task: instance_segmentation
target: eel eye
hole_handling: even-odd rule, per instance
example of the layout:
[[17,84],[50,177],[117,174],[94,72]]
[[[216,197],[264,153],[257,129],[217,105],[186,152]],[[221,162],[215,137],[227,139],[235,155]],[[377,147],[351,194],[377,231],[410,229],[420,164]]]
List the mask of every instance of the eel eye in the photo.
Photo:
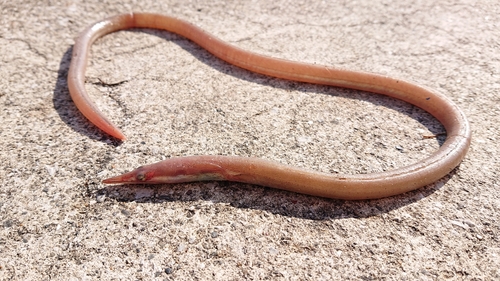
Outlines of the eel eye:
[[145,181],[146,179],[146,175],[143,173],[139,173],[138,175],[137,173],[136,179],[140,181]]
[[137,180],[142,182],[151,180],[152,177],[153,179],[154,173],[153,171],[148,171],[150,172],[141,172],[137,174],[136,179]]

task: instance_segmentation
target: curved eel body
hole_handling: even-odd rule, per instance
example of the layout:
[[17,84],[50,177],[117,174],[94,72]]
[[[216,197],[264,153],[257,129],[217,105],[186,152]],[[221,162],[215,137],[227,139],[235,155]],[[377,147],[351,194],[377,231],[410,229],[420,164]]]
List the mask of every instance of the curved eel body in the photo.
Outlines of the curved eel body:
[[354,175],[329,174],[302,169],[258,158],[227,156],[195,156],[174,158],[138,168],[131,172],[104,180],[105,184],[145,184],[174,183],[209,180],[223,180],[249,183],[317,196],[353,200],[381,198],[404,193],[432,183],[445,176],[459,164],[466,155],[471,139],[471,131],[465,116],[459,108],[443,95],[420,86],[401,80],[375,74],[339,69],[326,66],[307,64],[269,57],[243,50],[222,41],[188,22],[167,16],[145,13],[132,13],[115,16],[95,23],[80,34],[73,48],[72,59],[68,75],[68,85],[71,96],[79,110],[93,123],[102,130],[112,136],[125,141],[125,135],[101,113],[86,93],[85,86],[85,70],[91,46],[96,39],[109,33],[130,28],[150,28],[166,30],[185,37],[198,44],[217,57],[229,63],[251,71],[279,78],[303,82],[343,87],[385,95],[410,103],[427,111],[443,124],[447,132],[447,139],[435,154],[412,165],[385,172],[368,174]]

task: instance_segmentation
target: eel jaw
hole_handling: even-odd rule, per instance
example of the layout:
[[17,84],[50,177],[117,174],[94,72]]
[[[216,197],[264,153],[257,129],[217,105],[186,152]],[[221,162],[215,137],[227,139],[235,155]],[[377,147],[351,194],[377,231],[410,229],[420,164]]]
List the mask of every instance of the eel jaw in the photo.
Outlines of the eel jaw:
[[108,178],[103,180],[102,182],[105,184],[125,184],[142,183],[142,182],[137,180],[136,174],[132,172],[130,172],[117,176]]

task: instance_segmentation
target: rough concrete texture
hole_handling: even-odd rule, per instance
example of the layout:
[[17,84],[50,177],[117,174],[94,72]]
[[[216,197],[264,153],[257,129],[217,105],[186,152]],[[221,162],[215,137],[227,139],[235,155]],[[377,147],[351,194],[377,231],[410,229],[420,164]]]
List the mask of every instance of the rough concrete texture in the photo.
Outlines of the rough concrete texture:
[[[500,6],[497,1],[409,1],[368,0],[364,1],[184,1],[116,1],[1,1],[0,27],[0,280],[339,280],[343,279],[382,280],[500,280],[499,164],[500,84]],[[442,140],[423,136],[443,133],[441,125],[422,110],[392,99],[355,91],[283,81],[253,74],[224,63],[184,38],[156,30],[136,30],[111,34],[95,43],[87,75],[87,88],[98,105],[125,133],[129,140],[118,144],[85,120],[69,98],[66,79],[74,37],[88,25],[107,16],[130,11],[151,11],[183,18],[242,48],[277,57],[379,73],[410,80],[445,93],[466,112],[473,130],[473,143],[465,160],[455,171],[436,183],[413,192],[381,200],[353,202],[323,199],[244,184],[213,182],[154,186],[106,187],[99,182],[104,178],[169,157],[202,154],[254,156],[331,173],[365,173],[401,167],[422,159],[437,149]]]

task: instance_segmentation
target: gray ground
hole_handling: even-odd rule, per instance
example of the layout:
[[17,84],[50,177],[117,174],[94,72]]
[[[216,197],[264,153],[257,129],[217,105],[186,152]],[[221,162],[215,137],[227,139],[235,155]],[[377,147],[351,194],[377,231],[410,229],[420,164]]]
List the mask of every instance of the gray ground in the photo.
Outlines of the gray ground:
[[[497,1],[382,1],[237,1],[109,1],[1,1],[0,28],[0,280],[239,280],[243,279],[304,280],[337,279],[457,280],[496,280],[500,279],[499,166],[500,6]],[[326,172],[361,173],[385,170],[410,164],[432,153],[442,140],[422,137],[443,132],[441,125],[422,110],[391,99],[353,91],[289,82],[249,73],[218,60],[192,42],[166,32],[143,30],[114,33],[95,43],[87,75],[87,88],[101,109],[122,128],[129,139],[121,145],[104,135],[79,114],[68,95],[66,76],[74,37],[91,23],[102,18],[131,10],[163,13],[183,18],[242,48],[277,57],[380,73],[414,81],[446,94],[466,112],[473,130],[473,144],[464,162],[448,176],[434,184],[406,194],[380,200],[351,202],[323,199],[244,184],[210,182],[156,187],[103,187],[101,179],[169,157],[202,154],[255,156]]]

